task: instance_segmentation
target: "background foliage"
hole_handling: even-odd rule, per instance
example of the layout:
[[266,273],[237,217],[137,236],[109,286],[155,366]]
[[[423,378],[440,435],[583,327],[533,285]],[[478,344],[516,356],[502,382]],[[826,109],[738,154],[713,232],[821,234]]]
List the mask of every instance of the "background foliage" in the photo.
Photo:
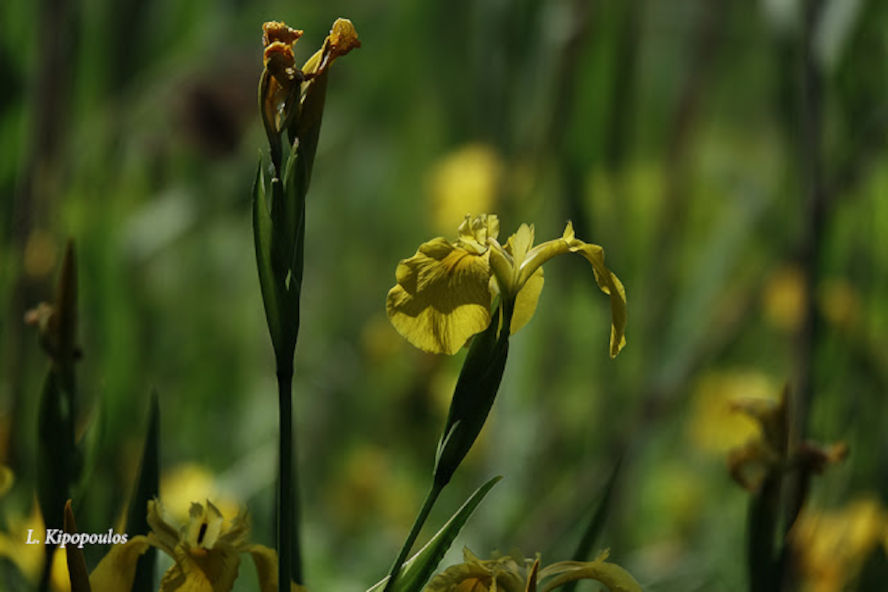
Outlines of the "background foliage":
[[[888,495],[885,392],[888,381],[888,177],[884,141],[888,119],[888,4],[877,1],[598,0],[333,3],[44,0],[0,5],[0,364],[0,459],[16,472],[16,485],[0,506],[6,524],[29,512],[33,492],[36,404],[46,360],[22,320],[25,310],[48,298],[67,236],[79,247],[82,362],[79,367],[82,425],[98,424],[98,462],[77,519],[84,532],[100,532],[120,519],[136,470],[152,387],[160,392],[163,492],[183,512],[189,501],[210,496],[225,508],[248,504],[257,542],[271,543],[276,414],[272,351],[266,335],[252,249],[249,190],[263,136],[254,94],[261,66],[260,23],[276,17],[305,30],[305,59],[338,15],[353,19],[364,47],[334,68],[308,205],[302,332],[296,356],[296,410],[306,527],[307,576],[315,589],[363,589],[382,577],[418,507],[460,361],[416,352],[390,328],[383,309],[397,262],[437,233],[452,238],[465,212],[498,212],[506,235],[524,221],[535,223],[538,238],[557,237],[569,217],[583,239],[601,244],[629,293],[629,346],[614,362],[607,359],[608,310],[582,261],[552,262],[536,319],[512,340],[512,355],[490,423],[431,521],[433,528],[491,473],[506,475],[458,540],[480,554],[516,548],[554,560],[568,557],[617,458],[624,463],[602,544],[650,590],[741,589],[746,494],[730,481],[723,458],[755,428],[727,410],[734,395],[775,396],[787,380],[807,404],[807,434],[818,441],[846,440],[851,457],[816,483],[810,503],[821,509]],[[886,574],[884,550],[870,553],[861,586]]]

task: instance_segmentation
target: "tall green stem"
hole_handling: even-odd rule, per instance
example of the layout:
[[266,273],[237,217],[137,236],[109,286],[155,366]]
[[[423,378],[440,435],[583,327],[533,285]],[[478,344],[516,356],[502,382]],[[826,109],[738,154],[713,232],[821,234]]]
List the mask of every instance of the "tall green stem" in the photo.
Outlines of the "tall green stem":
[[424,524],[425,523],[432,508],[443,488],[443,484],[433,483],[414,522],[413,526],[398,555],[394,563],[390,572],[388,581],[383,592],[392,592],[397,577]]
[[277,376],[279,391],[279,413],[280,419],[278,500],[277,517],[278,557],[278,592],[289,592],[291,579],[300,585],[303,580],[298,522],[299,518],[297,488],[298,481],[294,465],[294,447],[292,409],[292,380],[293,374],[292,363],[279,365]]

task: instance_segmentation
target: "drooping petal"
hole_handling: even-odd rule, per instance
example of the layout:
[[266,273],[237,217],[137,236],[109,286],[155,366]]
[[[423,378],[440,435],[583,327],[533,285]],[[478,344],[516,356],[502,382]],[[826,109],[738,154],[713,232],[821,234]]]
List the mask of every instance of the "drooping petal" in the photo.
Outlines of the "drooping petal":
[[202,549],[190,549],[186,551],[182,546],[180,551],[175,558],[183,567],[188,581],[193,580],[198,583],[204,579],[210,582],[213,592],[230,592],[238,575],[240,561],[239,550],[227,545],[216,545],[213,549],[206,551]]
[[487,256],[474,254],[450,244],[442,237],[422,244],[414,256],[399,263],[396,272],[397,285],[388,292],[386,303],[387,314],[396,330],[416,347],[429,352],[455,354],[471,336],[485,329],[490,321],[491,294],[488,288],[490,270]]
[[607,557],[606,551],[594,561],[588,562],[581,562],[567,561],[554,564],[543,569],[540,574],[541,578],[551,578],[542,589],[542,592],[549,592],[558,588],[569,582],[587,579],[597,581],[604,585],[612,592],[641,592],[642,588],[629,572],[616,564],[605,561]]
[[161,580],[159,592],[216,592],[213,584],[203,572],[191,561],[186,560],[183,564],[180,557],[174,556],[177,562],[171,567],[166,572]]
[[[278,592],[278,562],[277,553],[272,549],[262,545],[251,545],[247,549],[253,559],[256,569],[259,582],[259,592]],[[291,581],[291,592],[307,592],[306,588]]]
[[600,289],[611,298],[612,323],[610,339],[610,357],[615,357],[625,345],[626,311],[626,292],[620,280],[605,266],[603,248],[598,245],[586,243],[575,238],[572,225],[569,221],[561,239],[547,241],[531,249],[520,264],[517,283],[519,288],[527,283],[536,271],[547,261],[553,257],[567,252],[580,254],[592,264],[595,278]]
[[617,356],[626,343],[625,332],[627,317],[625,288],[617,277],[605,266],[603,249],[597,245],[585,243],[575,238],[570,245],[570,251],[581,255],[592,264],[597,284],[602,291],[610,296],[612,319],[610,342],[610,355],[612,359]]
[[113,544],[108,553],[98,564],[89,577],[90,589],[94,592],[114,592],[122,590],[131,590],[134,580],[138,559],[149,547],[148,539],[142,535],[131,538],[126,544]]

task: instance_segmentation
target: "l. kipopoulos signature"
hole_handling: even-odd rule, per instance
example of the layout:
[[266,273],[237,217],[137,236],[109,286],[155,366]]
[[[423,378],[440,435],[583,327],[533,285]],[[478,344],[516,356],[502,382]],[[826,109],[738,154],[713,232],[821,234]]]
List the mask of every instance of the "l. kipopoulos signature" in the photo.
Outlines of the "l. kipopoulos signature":
[[[67,533],[60,529],[46,529],[43,544],[48,544],[57,545],[61,548],[65,548],[69,544],[82,548],[86,545],[107,544],[125,544],[128,539],[127,533],[115,533],[112,529],[108,529],[107,533],[100,534],[96,533]],[[42,540],[33,538],[34,529],[28,529],[26,544],[40,544]]]

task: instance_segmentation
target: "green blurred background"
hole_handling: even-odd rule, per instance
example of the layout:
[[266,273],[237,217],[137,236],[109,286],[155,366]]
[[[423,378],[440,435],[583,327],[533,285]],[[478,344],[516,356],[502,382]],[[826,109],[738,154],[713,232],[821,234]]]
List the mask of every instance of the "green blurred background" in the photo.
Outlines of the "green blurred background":
[[[505,475],[458,539],[446,563],[456,560],[463,544],[484,557],[494,550],[543,553],[544,563],[569,558],[616,459],[625,460],[600,546],[650,590],[741,590],[744,586],[745,493],[728,478],[725,454],[754,432],[754,425],[728,411],[732,396],[775,397],[786,381],[808,405],[806,435],[821,442],[846,441],[851,456],[815,483],[811,506],[837,511],[855,500],[869,500],[881,513],[888,490],[888,415],[888,169],[884,140],[888,126],[888,4],[879,0],[607,0],[388,2],[17,0],[0,4],[0,460],[16,473],[16,485],[0,504],[6,532],[30,512],[34,479],[36,404],[47,362],[23,316],[36,303],[50,298],[66,238],[78,249],[82,362],[79,367],[82,426],[98,425],[100,457],[78,516],[80,530],[98,533],[116,522],[124,509],[138,463],[151,390],[157,388],[161,409],[162,495],[181,508],[209,496],[228,510],[246,504],[254,519],[253,540],[271,545],[277,416],[273,358],[262,309],[251,238],[249,188],[265,140],[255,105],[263,20],[282,19],[306,32],[297,47],[308,58],[338,15],[352,18],[364,46],[334,66],[308,206],[303,322],[296,358],[295,391],[308,583],[314,590],[363,590],[384,576],[422,500],[460,359],[417,352],[390,327],[383,307],[397,262],[434,235],[453,237],[464,213],[498,212],[504,240],[522,222],[535,223],[538,241],[557,237],[572,218],[579,238],[602,245],[629,298],[628,346],[614,362],[607,356],[608,306],[581,259],[560,258],[547,266],[546,284],[535,319],[515,337],[500,396],[479,442],[431,517],[434,529],[490,474]],[[868,544],[860,590],[886,576],[884,550]],[[245,563],[238,590],[254,589]]]

